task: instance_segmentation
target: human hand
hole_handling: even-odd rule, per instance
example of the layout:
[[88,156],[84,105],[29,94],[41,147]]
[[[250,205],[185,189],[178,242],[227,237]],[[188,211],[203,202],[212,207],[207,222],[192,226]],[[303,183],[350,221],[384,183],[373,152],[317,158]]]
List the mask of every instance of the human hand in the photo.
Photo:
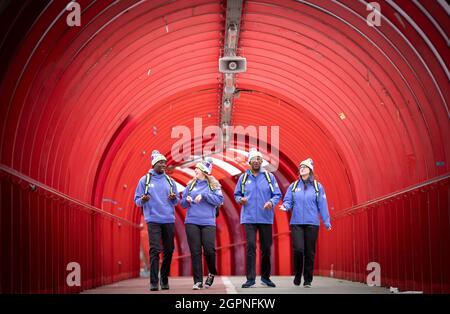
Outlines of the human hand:
[[264,208],[265,209],[272,209],[273,205],[271,201],[269,201],[265,203]]
[[194,200],[196,204],[197,203],[198,204],[202,199],[202,195],[200,194],[196,196]]

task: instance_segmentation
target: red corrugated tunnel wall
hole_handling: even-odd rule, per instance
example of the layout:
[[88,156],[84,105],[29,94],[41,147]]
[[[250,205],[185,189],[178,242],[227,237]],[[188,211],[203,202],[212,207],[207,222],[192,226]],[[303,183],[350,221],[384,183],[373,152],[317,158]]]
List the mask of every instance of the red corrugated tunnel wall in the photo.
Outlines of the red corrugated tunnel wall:
[[[0,6],[1,38],[0,42],[1,196],[1,292],[23,293],[44,292],[70,293],[140,275],[140,252],[149,249],[140,212],[132,200],[137,181],[149,168],[149,153],[156,148],[168,157],[172,177],[183,186],[191,178],[179,169],[170,152],[177,139],[171,137],[174,126],[187,126],[194,136],[194,118],[201,119],[203,128],[219,125],[222,76],[218,69],[218,59],[223,53],[227,1],[196,0],[190,1],[77,1],[81,9],[81,25],[72,27],[67,24],[67,1],[4,1]],[[236,126],[279,127],[279,166],[275,174],[283,192],[295,178],[298,162],[308,157],[314,158],[317,176],[326,189],[333,226],[332,232],[320,231],[316,264],[317,274],[365,282],[368,262],[376,262],[381,266],[382,285],[435,293],[450,292],[449,142],[449,8],[445,1],[380,0],[380,25],[368,26],[367,0],[312,0],[290,1],[259,0],[243,2],[239,39],[239,53],[247,58],[247,72],[236,75],[239,95],[234,101],[231,123]],[[237,177],[218,165],[213,172],[222,182],[226,202],[218,221],[218,269],[221,274],[241,276],[244,272],[244,235],[239,223],[239,208],[232,198]],[[274,226],[273,275],[291,275],[289,216],[276,209]],[[176,250],[171,275],[190,275],[190,262],[183,222],[185,210],[176,207]],[[68,286],[66,282],[68,262],[80,263],[82,286]],[[244,157],[225,161],[242,172],[247,166]]]

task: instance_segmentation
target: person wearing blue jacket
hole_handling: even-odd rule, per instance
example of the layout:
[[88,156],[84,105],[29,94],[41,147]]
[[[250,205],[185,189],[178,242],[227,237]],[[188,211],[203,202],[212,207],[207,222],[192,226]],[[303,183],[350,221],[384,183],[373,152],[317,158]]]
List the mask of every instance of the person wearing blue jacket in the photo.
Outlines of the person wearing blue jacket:
[[322,185],[314,179],[314,166],[312,158],[308,158],[300,163],[299,168],[300,178],[289,186],[280,209],[284,211],[292,211],[290,223],[293,248],[294,272],[294,285],[299,286],[301,283],[302,274],[304,279],[304,287],[310,288],[312,283],[315,252],[320,223],[319,215],[321,216],[327,230],[331,230],[330,218],[325,191]]
[[246,276],[247,280],[242,286],[242,288],[249,288],[255,286],[256,272],[256,235],[258,231],[260,238],[261,260],[261,283],[269,287],[277,286],[270,280],[271,262],[272,230],[274,215],[273,210],[280,200],[282,196],[276,180],[273,174],[261,169],[261,166],[263,161],[262,154],[255,149],[250,149],[248,160],[251,168],[241,175],[235,188],[234,195],[236,202],[242,205],[240,219],[240,221],[244,228],[246,239]]
[[209,273],[204,285],[208,289],[213,283],[214,277],[217,273],[216,266],[216,210],[223,202],[223,196],[220,184],[212,175],[212,159],[206,158],[205,160],[196,164],[195,172],[196,176],[193,180],[189,182],[182,194],[181,206],[188,209],[185,220],[185,225],[187,238],[191,255],[194,283],[193,290],[200,290],[203,286],[202,247],[204,252]]
[[174,229],[175,218],[174,207],[178,204],[179,198],[177,188],[174,182],[165,172],[167,159],[155,149],[151,156],[151,163],[153,168],[144,176],[140,179],[135,192],[134,200],[136,205],[143,208],[144,218],[147,224],[150,249],[150,290],[155,291],[159,290],[158,282],[159,264],[159,255],[163,250],[163,259],[161,267],[161,282],[160,280],[161,289],[165,290],[169,290],[168,278],[174,247]]

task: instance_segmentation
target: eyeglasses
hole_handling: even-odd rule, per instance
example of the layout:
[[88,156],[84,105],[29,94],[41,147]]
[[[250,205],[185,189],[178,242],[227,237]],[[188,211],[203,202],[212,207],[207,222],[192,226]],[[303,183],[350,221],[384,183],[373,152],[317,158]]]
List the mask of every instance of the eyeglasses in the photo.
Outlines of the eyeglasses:
[[303,165],[302,165],[298,168],[303,169],[307,168],[307,166]]

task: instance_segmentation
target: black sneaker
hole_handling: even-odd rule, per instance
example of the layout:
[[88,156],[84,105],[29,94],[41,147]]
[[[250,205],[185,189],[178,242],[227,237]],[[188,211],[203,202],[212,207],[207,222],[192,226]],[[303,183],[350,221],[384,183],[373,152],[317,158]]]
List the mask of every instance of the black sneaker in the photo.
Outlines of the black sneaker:
[[305,282],[304,284],[304,288],[311,288],[312,287],[310,282]]
[[159,289],[158,284],[150,284],[150,291],[158,291]]
[[212,285],[214,280],[214,276],[216,275],[209,273],[207,279],[205,281],[205,288],[210,288]]
[[262,278],[261,279],[262,286],[263,285],[270,287],[276,287],[275,283],[273,283],[270,279]]
[[293,282],[295,286],[299,286],[301,283],[301,278],[299,277],[295,277]]
[[168,281],[165,281],[165,282],[162,280],[161,279],[160,285],[162,290],[169,290],[169,286]]
[[242,288],[249,288],[254,287],[256,283],[255,284],[255,280],[247,280],[243,285],[242,283]]

